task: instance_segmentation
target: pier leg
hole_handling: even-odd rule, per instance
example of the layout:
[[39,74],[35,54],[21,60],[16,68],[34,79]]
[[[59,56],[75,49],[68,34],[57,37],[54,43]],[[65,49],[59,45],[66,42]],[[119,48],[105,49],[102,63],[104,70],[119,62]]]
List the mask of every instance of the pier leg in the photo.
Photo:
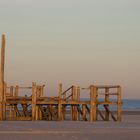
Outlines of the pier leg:
[[63,116],[62,115],[62,84],[60,82],[58,92],[59,99],[58,102],[58,120],[61,121]]
[[3,120],[6,120],[6,93],[7,85],[4,81],[4,95],[3,108]]
[[62,108],[61,99],[59,99],[58,104],[58,120],[61,121],[62,119]]
[[118,104],[117,109],[117,121],[121,121],[122,120],[121,116],[122,112],[122,108],[121,95],[121,89],[120,85],[117,89],[118,94],[117,101]]
[[[77,90],[77,101],[80,102],[80,87],[78,85]],[[77,109],[77,119],[79,122],[80,118],[80,111],[79,113]],[[80,105],[79,106],[80,108]]]
[[[105,88],[105,102],[109,102],[109,88]],[[105,120],[108,121],[109,121],[109,113],[106,109],[105,111]],[[109,108],[109,107],[108,103],[106,106]]]
[[[75,121],[77,120],[77,115],[78,117],[77,113],[77,109],[75,104],[73,105],[72,106],[72,113],[71,111],[72,115],[72,120]],[[73,86],[72,91],[72,101],[77,101],[77,91],[76,86]]]
[[92,122],[96,120],[96,100],[97,92],[97,88],[95,86],[91,85],[90,88],[90,122]]
[[36,85],[34,82],[32,85],[32,121],[36,120],[36,89],[37,91]]
[[5,58],[5,36],[3,33],[2,38],[1,51],[1,55],[0,70],[0,120],[3,120],[3,111],[4,97],[4,72]]

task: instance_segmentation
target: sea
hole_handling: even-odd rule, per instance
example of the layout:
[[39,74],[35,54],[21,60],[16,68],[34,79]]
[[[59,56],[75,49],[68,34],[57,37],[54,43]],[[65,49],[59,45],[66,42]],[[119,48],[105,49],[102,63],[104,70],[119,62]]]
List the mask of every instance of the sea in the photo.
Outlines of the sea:
[[123,98],[122,103],[123,101],[122,110],[133,111],[140,111],[140,99],[124,99]]
[[[140,111],[140,99],[122,99],[122,110],[125,111]],[[110,107],[111,110],[116,110],[116,106],[113,105],[111,106]],[[99,109],[104,109],[102,105],[99,105]],[[83,101],[85,99],[86,100],[84,97]]]

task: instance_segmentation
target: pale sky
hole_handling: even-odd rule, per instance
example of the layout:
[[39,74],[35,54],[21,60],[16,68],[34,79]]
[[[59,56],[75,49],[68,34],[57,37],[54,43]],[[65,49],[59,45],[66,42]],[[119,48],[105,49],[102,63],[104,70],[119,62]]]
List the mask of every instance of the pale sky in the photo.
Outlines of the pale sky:
[[57,95],[57,84],[60,82],[64,83],[65,89],[73,84],[79,85],[83,87],[87,87],[91,84],[120,84],[123,88],[123,98],[140,98],[140,75],[139,77],[140,69],[140,0],[0,0],[0,34],[5,33],[7,42],[6,47],[6,64],[5,77],[8,84],[13,84],[30,85],[33,80],[41,84],[46,84],[47,95]]

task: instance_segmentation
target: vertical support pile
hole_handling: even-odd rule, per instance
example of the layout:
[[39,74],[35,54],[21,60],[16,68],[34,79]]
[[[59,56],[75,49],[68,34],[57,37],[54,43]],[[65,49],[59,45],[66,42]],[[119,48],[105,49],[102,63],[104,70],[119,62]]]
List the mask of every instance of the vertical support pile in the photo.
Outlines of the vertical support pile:
[[[66,116],[66,105],[63,105],[63,120],[65,120]],[[64,102],[65,100],[66,102],[66,94],[65,92],[62,96]],[[61,85],[62,85],[62,84],[61,83]],[[62,88],[62,87],[61,86],[61,88]]]
[[96,121],[96,102],[97,92],[97,88],[95,86],[91,85],[90,88],[90,122]]
[[2,44],[1,49],[1,56],[0,71],[0,120],[4,120],[4,114],[3,116],[4,112],[3,114],[4,99],[4,71],[5,57],[5,36],[3,33],[2,37],[2,41],[1,46]]
[[37,88],[36,87],[36,83],[33,82],[32,85],[32,121],[35,121],[36,119],[36,94]]
[[[78,85],[76,90],[77,92],[77,102],[80,102],[80,87]],[[77,111],[77,120],[80,120],[80,112]],[[80,106],[79,104],[79,108],[80,110]]]
[[[9,117],[11,121],[12,119],[12,117],[16,118],[16,116],[17,114],[15,110],[13,110],[13,105],[11,104],[9,104]],[[13,96],[14,90],[14,87],[12,86],[10,86],[10,96],[14,97]],[[14,112],[13,113],[13,111],[14,111]],[[13,115],[14,115],[15,116],[13,116]]]
[[15,92],[14,96],[17,97],[19,96],[19,86],[17,84],[15,87]]
[[62,84],[59,84],[59,89],[58,93],[59,91],[58,95],[59,93],[58,106],[58,120],[61,121],[62,119]]
[[[72,121],[76,120],[76,112],[74,104],[72,104],[71,107],[71,120],[74,120]],[[73,85],[72,88],[72,92],[71,101],[75,102],[73,101],[75,101],[76,93],[76,86]]]
[[3,104],[3,120],[6,120],[6,93],[7,85],[4,81],[4,91]]
[[118,94],[117,101],[118,106],[117,107],[117,111],[118,109],[117,114],[117,121],[121,121],[122,120],[121,116],[122,112],[122,103],[121,99],[122,101],[121,96],[121,88],[120,85],[117,89]]
[[[78,116],[77,112],[78,114],[77,109],[75,104],[72,106],[72,120],[77,121]],[[77,87],[75,86],[73,86],[72,95],[72,99],[75,103],[77,101]]]
[[[17,85],[15,87],[14,96],[16,99],[19,95],[19,86]],[[15,110],[14,116],[16,120],[17,118],[19,113],[18,112],[18,108],[16,103],[14,106],[14,112]]]
[[[105,88],[105,102],[109,102],[109,88],[107,88],[109,87]],[[106,109],[105,114],[105,120],[108,121],[109,121],[109,113]],[[106,107],[108,108],[109,106],[107,103]]]
[[[40,97],[43,97],[44,93],[44,85],[42,86],[40,86]],[[43,118],[41,109],[38,107],[39,111],[39,120],[43,120],[41,119]]]

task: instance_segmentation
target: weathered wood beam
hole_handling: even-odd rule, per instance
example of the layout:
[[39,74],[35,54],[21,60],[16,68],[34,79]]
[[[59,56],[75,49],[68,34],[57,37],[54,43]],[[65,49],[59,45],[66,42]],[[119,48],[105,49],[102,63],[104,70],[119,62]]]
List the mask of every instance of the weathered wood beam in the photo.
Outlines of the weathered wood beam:
[[4,72],[5,58],[5,36],[3,33],[2,37],[1,50],[1,55],[0,70],[0,120],[3,120],[3,108],[4,94]]
[[97,98],[96,100],[97,96],[97,88],[95,86],[91,85],[90,88],[90,122],[92,122],[96,120],[96,104]]

